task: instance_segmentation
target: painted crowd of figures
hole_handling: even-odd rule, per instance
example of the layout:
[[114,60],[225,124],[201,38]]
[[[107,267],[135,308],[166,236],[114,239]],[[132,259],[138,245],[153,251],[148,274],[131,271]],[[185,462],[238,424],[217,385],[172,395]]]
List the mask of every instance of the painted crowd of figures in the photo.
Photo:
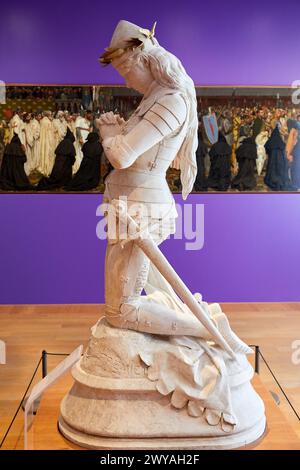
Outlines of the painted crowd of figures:
[[[196,153],[198,170],[193,191],[200,192],[209,190],[216,191],[238,190],[243,191],[252,191],[257,188],[258,180],[263,181],[266,187],[273,191],[298,191],[300,187],[300,117],[285,109],[216,108],[212,110],[216,116],[218,138],[214,145],[210,143],[206,136],[201,115],[199,115],[199,145]],[[88,191],[98,187],[101,180],[101,163],[108,163],[103,152],[95,122],[95,115],[90,111],[85,111],[78,115],[74,115],[66,111],[58,111],[55,117],[49,111],[29,114],[16,110],[10,121],[0,123],[0,189],[6,191],[24,191],[28,190],[47,191],[57,189],[63,189],[67,191]],[[171,167],[179,172],[179,165],[176,158]],[[38,175],[33,184],[32,174]]]
[[262,180],[266,188],[273,191],[299,191],[300,184],[300,116],[283,109],[271,109],[247,110],[225,109],[216,111],[216,116],[218,139],[213,145],[208,142],[202,121],[199,122],[199,144],[197,152],[197,159],[198,171],[194,189],[198,191],[206,191],[210,189],[218,191],[236,190],[243,191],[252,191],[257,188],[258,180]]
[[[0,142],[2,142],[2,152],[0,146],[0,189],[5,190],[15,190],[22,191],[31,190],[46,191],[59,188],[63,188],[68,191],[81,191],[90,190],[98,186],[101,174],[101,159],[103,152],[98,133],[94,130],[93,114],[89,111],[81,113],[75,120],[66,112],[59,111],[54,119],[52,113],[47,111],[42,113],[21,115],[21,111],[16,111],[7,128],[3,124],[0,128]],[[29,176],[35,173],[39,175],[36,185],[31,184]],[[5,147],[5,131],[8,142]]]

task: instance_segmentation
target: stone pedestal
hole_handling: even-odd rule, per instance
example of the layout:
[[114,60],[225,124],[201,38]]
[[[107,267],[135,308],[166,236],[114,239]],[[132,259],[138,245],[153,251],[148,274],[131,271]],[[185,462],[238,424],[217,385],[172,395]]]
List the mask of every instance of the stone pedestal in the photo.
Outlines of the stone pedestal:
[[[251,385],[253,371],[245,356],[238,357],[236,362],[229,358],[224,360],[227,372],[217,375],[213,365],[209,363],[205,352],[197,356],[197,351],[170,341],[170,337],[160,337],[128,330],[123,330],[111,327],[102,319],[94,329],[88,347],[83,357],[74,367],[72,373],[75,381],[72,388],[62,401],[59,428],[63,435],[73,442],[87,448],[102,449],[225,449],[242,447],[260,438],[265,431],[264,404]],[[220,397],[220,409],[215,405],[213,410],[205,405],[217,402],[211,399],[222,381],[226,381],[226,387],[221,390],[227,390],[230,397],[231,413],[223,409],[222,397]],[[167,369],[163,365],[164,360],[169,367],[169,377],[164,377]],[[193,384],[187,375],[187,371],[192,370]],[[201,370],[193,370],[200,367],[206,369],[206,374]],[[183,379],[177,380],[181,373]]]

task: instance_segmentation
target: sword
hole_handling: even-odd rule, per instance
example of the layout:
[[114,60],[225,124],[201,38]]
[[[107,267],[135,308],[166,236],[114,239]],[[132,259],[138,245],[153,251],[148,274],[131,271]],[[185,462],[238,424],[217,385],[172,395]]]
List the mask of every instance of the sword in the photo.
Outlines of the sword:
[[142,231],[137,224],[127,212],[126,202],[115,199],[112,200],[112,204],[115,208],[117,216],[120,220],[134,231],[133,235],[129,236],[129,239],[123,241],[123,244],[132,240],[140,247],[145,254],[169,283],[176,293],[189,308],[191,311],[210,333],[213,340],[227,352],[231,358],[235,359],[235,354],[216,327],[212,320],[207,314],[184,283],[166,258],[160,250],[152,238],[149,232]]

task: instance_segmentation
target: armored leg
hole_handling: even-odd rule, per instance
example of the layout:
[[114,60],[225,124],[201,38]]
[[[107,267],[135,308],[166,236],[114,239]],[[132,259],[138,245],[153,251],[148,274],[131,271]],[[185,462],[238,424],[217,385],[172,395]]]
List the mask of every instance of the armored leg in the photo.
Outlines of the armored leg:
[[[134,241],[128,241],[123,248],[120,242],[109,244],[107,248],[106,259],[106,304],[105,311],[107,322],[116,327],[134,330],[153,334],[168,335],[185,335],[199,337],[208,340],[212,338],[206,329],[179,299],[176,306],[172,309],[171,292],[163,291],[164,280],[155,275],[156,281],[152,278],[152,294],[145,296],[140,295],[147,284],[150,262],[147,257]],[[232,333],[227,318],[216,303],[211,306],[207,306],[207,312],[215,322],[220,331],[226,333],[226,338],[235,352],[249,352],[249,348]],[[157,293],[154,289],[157,282],[160,286]]]

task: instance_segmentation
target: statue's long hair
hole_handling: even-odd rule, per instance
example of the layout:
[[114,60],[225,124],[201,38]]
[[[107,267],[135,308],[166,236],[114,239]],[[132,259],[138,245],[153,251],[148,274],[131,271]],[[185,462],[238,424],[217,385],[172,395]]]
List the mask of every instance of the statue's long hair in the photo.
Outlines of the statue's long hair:
[[182,93],[185,99],[187,105],[188,111],[186,126],[187,132],[178,154],[180,161],[181,178],[183,199],[185,199],[192,190],[197,172],[197,167],[195,154],[198,146],[198,125],[197,104],[195,88],[193,80],[189,77],[179,59],[156,43],[158,47],[154,47],[147,51],[139,50],[132,51],[129,61],[135,63],[142,61],[148,65],[154,78],[159,85],[169,88],[176,89]]

